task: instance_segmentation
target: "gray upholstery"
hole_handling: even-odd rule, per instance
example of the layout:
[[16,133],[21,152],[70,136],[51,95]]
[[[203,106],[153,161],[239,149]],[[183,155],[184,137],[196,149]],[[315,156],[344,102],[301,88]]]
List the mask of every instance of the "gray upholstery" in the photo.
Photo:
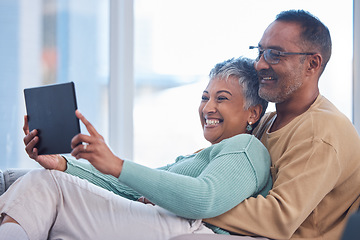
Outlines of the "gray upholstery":
[[0,195],[2,195],[10,186],[13,183],[19,178],[29,172],[32,169],[19,169],[13,168],[15,169],[9,169],[2,171],[0,169]]

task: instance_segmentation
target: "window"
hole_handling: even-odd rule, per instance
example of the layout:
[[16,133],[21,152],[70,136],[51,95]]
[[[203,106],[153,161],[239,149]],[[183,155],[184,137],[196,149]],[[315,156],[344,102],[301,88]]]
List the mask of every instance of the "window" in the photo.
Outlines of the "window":
[[0,109],[1,113],[0,122],[1,135],[0,143],[3,156],[0,161],[0,169],[11,167],[32,167],[37,166],[34,161],[29,160],[24,150],[22,126],[24,121],[22,116],[26,113],[22,89],[29,87],[71,81],[75,82],[78,104],[79,108],[106,137],[108,132],[108,103],[109,55],[109,1],[99,0],[95,1],[79,0],[72,1],[68,0],[52,0],[20,1],[6,0],[0,2],[1,33],[2,37],[0,41],[0,70],[1,79],[0,84],[1,94]]
[[[0,87],[0,148],[2,155],[0,162],[0,169],[12,167],[33,167],[37,165],[27,157],[24,150],[22,126],[25,109],[22,89],[29,87],[58,82],[75,81],[79,108],[105,138],[118,155],[120,148],[128,149],[130,158],[137,162],[154,167],[160,166],[172,162],[179,154],[188,154],[209,145],[203,138],[197,111],[202,92],[206,86],[210,69],[218,62],[242,55],[251,57],[248,46],[257,44],[264,30],[281,10],[294,9],[305,9],[317,16],[330,28],[333,42],[333,55],[320,81],[320,91],[351,119],[353,114],[352,94],[353,20],[353,1],[349,0],[342,1],[308,0],[296,1],[276,0],[272,1],[264,0],[253,2],[233,0],[96,0],[36,0],[32,1],[4,0],[0,2]],[[135,90],[130,86],[128,95],[119,101],[134,110],[124,114],[122,108],[112,108],[110,103],[120,95],[111,86],[121,83],[111,76],[111,62],[119,58],[110,58],[111,54],[124,56],[125,52],[110,50],[111,41],[117,41],[129,55],[124,66],[134,69],[134,77],[124,78],[119,89],[134,84]],[[111,40],[111,17],[115,15],[122,15],[121,22],[117,27],[122,28],[126,25],[129,29],[121,39]],[[131,136],[122,141],[114,141],[111,136],[122,136],[127,127]],[[119,115],[125,120],[121,128],[116,128]],[[112,10],[111,4],[121,4]],[[118,17],[112,21],[120,21]]]
[[[201,95],[206,86],[210,69],[217,63],[224,60],[242,55],[254,57],[248,49],[248,45],[257,45],[266,27],[274,20],[276,15],[282,10],[295,9],[305,9],[321,19],[330,28],[333,44],[333,54],[323,75],[320,80],[320,91],[352,120],[352,6],[352,1],[314,1],[310,0],[296,1],[276,0],[272,1],[262,0],[254,2],[231,0],[216,1],[200,0],[195,1],[189,0],[168,1],[164,0],[135,0],[135,80],[136,86],[134,116],[134,161],[153,167],[161,166],[173,161],[179,154],[189,154],[199,149],[209,145],[203,138],[197,110]],[[273,110],[275,106],[271,105],[268,110]]]

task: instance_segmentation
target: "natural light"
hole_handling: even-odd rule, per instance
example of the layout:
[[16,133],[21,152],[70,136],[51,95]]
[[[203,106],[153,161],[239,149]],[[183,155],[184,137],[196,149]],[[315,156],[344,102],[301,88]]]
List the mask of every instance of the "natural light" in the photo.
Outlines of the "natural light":
[[[120,153],[119,146],[130,149],[131,160],[153,167],[157,167],[173,162],[178,155],[186,155],[209,145],[203,137],[198,114],[198,108],[202,92],[206,87],[209,72],[216,63],[241,55],[253,57],[253,53],[248,49],[249,45],[257,45],[265,29],[280,11],[291,9],[305,9],[317,16],[330,28],[333,44],[333,53],[329,63],[320,81],[320,91],[351,119],[353,114],[352,90],[353,18],[353,1],[303,0],[260,0],[256,1],[234,0],[142,0],[123,1],[132,6],[129,11],[133,13],[134,29],[126,22],[132,31],[129,38],[134,51],[134,62],[126,59],[134,69],[134,81],[135,89],[130,100],[134,99],[134,109],[126,114],[110,108],[110,100],[117,92],[111,91],[110,76],[110,37],[112,33],[110,27],[110,0],[50,0],[46,1],[36,0],[32,1],[0,1],[0,27],[2,35],[0,47],[0,75],[1,79],[0,124],[2,135],[0,142],[4,154],[0,162],[0,169],[12,167],[39,167],[36,163],[28,158],[24,150],[22,125],[25,112],[23,89],[51,83],[75,81],[77,97],[79,108],[105,138],[116,153]],[[109,135],[123,136],[124,133],[110,125],[111,120],[117,124],[113,116],[120,114],[135,126],[124,126],[130,129],[130,139],[125,143],[111,142]],[[132,85],[132,79],[125,79]],[[272,104],[267,110],[274,109]],[[86,131],[82,125],[82,133]]]
[[[352,111],[352,1],[335,2],[306,0],[302,1],[271,1],[263,0],[254,2],[225,0],[224,1],[188,0],[175,1],[159,0],[154,1],[136,0],[135,6],[135,76],[142,79],[144,75],[154,79],[153,84],[164,76],[168,76],[167,81],[171,80],[170,76],[176,76],[182,80],[182,84],[168,89],[157,89],[150,91],[138,91],[135,97],[134,122],[135,137],[134,150],[134,160],[143,164],[154,167],[161,166],[173,161],[179,154],[187,154],[209,145],[203,138],[197,110],[202,92],[206,86],[210,69],[217,63],[224,60],[242,55],[253,57],[253,53],[248,49],[248,45],[256,45],[260,39],[264,30],[280,11],[291,9],[305,9],[321,19],[330,28],[333,44],[333,52],[332,57],[320,81],[320,91],[333,102],[351,119]],[[267,110],[274,110],[273,104]],[[335,13],[342,16],[334,18]],[[337,79],[342,79],[340,86]]]

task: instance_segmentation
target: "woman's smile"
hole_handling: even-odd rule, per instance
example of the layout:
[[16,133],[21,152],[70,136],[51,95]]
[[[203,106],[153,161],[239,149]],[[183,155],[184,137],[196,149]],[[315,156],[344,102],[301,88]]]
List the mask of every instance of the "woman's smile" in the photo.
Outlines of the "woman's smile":
[[247,120],[250,112],[244,109],[244,98],[242,94],[242,88],[237,79],[231,77],[227,79],[216,78],[211,79],[206,89],[204,90],[201,103],[199,107],[199,113],[205,139],[214,144],[219,142],[227,138],[246,132]]
[[208,127],[215,127],[219,125],[223,120],[217,119],[207,119],[205,120],[206,124],[205,126]]

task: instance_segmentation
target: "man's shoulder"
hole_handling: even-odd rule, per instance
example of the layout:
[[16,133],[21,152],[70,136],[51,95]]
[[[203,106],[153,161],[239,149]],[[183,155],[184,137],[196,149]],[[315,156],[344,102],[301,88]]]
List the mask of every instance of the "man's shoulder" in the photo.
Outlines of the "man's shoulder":
[[318,127],[321,129],[325,129],[335,131],[341,126],[347,127],[352,125],[351,121],[342,112],[338,110],[336,106],[323,96],[319,96],[315,103],[304,113],[295,119],[294,118],[294,122],[298,121],[298,124],[309,124],[313,127]]
[[253,131],[253,135],[260,139],[261,137],[271,124],[276,115],[276,112],[268,112],[264,114],[264,115],[261,119],[258,125]]
[[[327,99],[320,94],[316,100],[307,111],[293,119],[290,123],[273,133],[275,136],[291,136],[293,140],[294,138],[319,139],[331,141],[342,138],[346,136],[350,139],[355,139],[356,142],[359,138],[355,128],[349,119],[341,112]],[[260,122],[258,127],[254,131],[254,135],[259,138],[263,137],[266,132],[269,128],[276,117],[276,112],[269,112],[264,115]]]
[[336,148],[345,143],[354,142],[360,143],[359,140],[359,136],[352,122],[329,101],[324,96],[320,96],[311,107],[305,112],[294,119],[287,125],[280,130],[282,134],[290,136],[292,140],[308,139],[312,141],[317,141],[332,145]]

